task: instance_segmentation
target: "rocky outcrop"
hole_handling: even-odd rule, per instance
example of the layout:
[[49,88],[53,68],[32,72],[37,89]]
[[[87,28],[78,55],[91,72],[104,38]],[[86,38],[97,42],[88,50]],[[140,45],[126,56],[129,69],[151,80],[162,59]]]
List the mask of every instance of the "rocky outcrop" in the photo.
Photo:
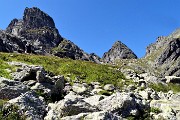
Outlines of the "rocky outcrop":
[[8,80],[10,79],[0,78],[0,99],[11,99],[15,98],[24,93],[28,91],[28,87],[20,82],[16,81]]
[[154,66],[155,70],[157,67],[160,71],[161,69],[161,75],[164,76],[172,76],[172,75],[176,76],[180,76],[179,72],[180,70],[180,66],[179,68],[180,62],[180,41],[179,36],[180,32],[178,28],[177,30],[168,36],[166,37],[158,37],[156,43],[152,44],[151,45],[147,47],[145,59],[149,60],[147,61],[152,61],[151,67],[152,66]]
[[59,45],[58,47],[53,49],[52,51],[55,56],[61,57],[65,57],[70,58],[75,60],[76,59],[80,60],[84,60],[88,61],[89,59],[89,57],[87,53],[86,53],[76,45],[72,42],[68,40],[64,39]]
[[43,98],[38,96],[35,92],[30,91],[28,92],[27,92],[23,94],[16,98],[9,100],[4,106],[3,110],[8,112],[6,112],[7,115],[11,113],[13,111],[11,111],[13,106],[18,108],[18,111],[16,111],[18,114],[29,120],[43,120],[44,117],[46,113],[46,106],[45,102]]
[[[49,99],[50,97],[52,101],[54,101],[59,100],[64,92],[63,89],[64,89],[65,81],[64,76],[53,76],[49,75],[47,71],[46,72],[42,66],[30,65],[28,65],[23,63],[15,62],[9,62],[10,65],[18,66],[18,68],[15,73],[14,71],[11,75],[14,80],[18,82],[23,83],[23,85],[28,86],[28,88],[37,92],[45,97],[46,97]],[[21,91],[19,90],[20,93],[22,93]]]
[[35,7],[31,8],[27,8],[25,9],[23,19],[16,19],[12,20],[6,30],[7,32],[12,34],[18,36],[25,38],[31,46],[33,46],[33,50],[31,47],[31,52],[33,52],[39,54],[45,54],[49,53],[51,48],[54,47],[58,46],[58,45],[62,40],[62,38],[59,33],[55,26],[55,24],[52,18],[48,15],[39,9]]
[[54,54],[54,55],[62,58],[66,57],[64,58],[70,58],[75,60],[79,60],[92,61],[98,63],[100,63],[100,57],[99,57],[95,54],[94,53],[90,54],[88,54],[81,49],[79,47],[69,40],[63,39],[63,40],[58,46],[58,47],[52,49],[52,54]]
[[104,54],[102,58],[102,61],[108,63],[114,63],[116,60],[121,59],[136,59],[137,57],[132,50],[127,47],[126,45],[119,41],[115,42],[111,49],[107,52],[105,53]]
[[15,36],[11,34],[9,34],[4,31],[0,30],[0,52],[15,52],[24,53],[25,51],[25,46],[27,42],[26,43],[25,39]]

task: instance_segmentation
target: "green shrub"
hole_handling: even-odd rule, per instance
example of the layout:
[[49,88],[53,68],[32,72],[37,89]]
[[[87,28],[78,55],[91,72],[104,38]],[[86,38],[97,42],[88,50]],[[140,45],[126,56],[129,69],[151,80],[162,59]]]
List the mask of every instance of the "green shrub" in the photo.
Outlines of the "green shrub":
[[163,92],[168,92],[170,90],[168,85],[162,84],[163,83],[154,84],[152,83],[148,86],[158,92],[162,91]]
[[180,85],[178,84],[168,83],[170,84],[161,84],[163,83],[153,84],[152,83],[148,86],[153,89],[155,89],[153,90],[160,92],[158,91],[167,92],[170,90],[171,90],[175,93],[176,93],[180,92]]
[[102,95],[104,95],[109,96],[113,93],[105,90],[103,90],[101,91],[97,94]]
[[159,108],[153,107],[151,107],[150,109],[150,113],[151,112],[158,114],[162,112]]
[[180,92],[180,85],[179,84],[175,84],[169,83],[168,85],[170,90],[171,90],[175,93],[176,93]]

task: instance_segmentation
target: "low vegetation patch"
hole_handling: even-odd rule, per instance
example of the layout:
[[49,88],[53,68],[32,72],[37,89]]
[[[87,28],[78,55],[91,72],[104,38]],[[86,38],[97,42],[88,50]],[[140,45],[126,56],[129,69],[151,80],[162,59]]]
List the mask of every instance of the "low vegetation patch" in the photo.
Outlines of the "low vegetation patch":
[[14,68],[6,63],[8,62],[6,62],[2,59],[0,59],[0,77],[11,78],[10,74],[9,74],[8,70],[12,71],[13,69]]
[[167,91],[171,90],[175,93],[176,93],[180,92],[180,85],[178,84],[174,84],[170,83],[166,85],[167,84],[161,84],[163,83],[154,84],[152,83],[148,86],[158,92],[162,91],[163,92],[169,92]]
[[153,107],[151,107],[150,109],[150,113],[151,112],[158,114],[162,112],[159,108]]
[[[7,62],[14,61],[23,62],[28,64],[39,65],[43,66],[46,70],[55,74],[56,75],[61,75],[68,76],[70,77],[72,81],[70,82],[74,82],[74,80],[77,80],[81,82],[85,82],[89,83],[93,81],[97,81],[101,83],[102,85],[107,84],[113,84],[116,86],[121,84],[122,79],[125,79],[124,75],[118,70],[116,69],[117,67],[115,66],[98,64],[91,62],[77,60],[73,60],[65,58],[59,58],[54,56],[50,56],[30,55],[24,54],[6,53],[0,53],[0,61],[2,61],[2,64],[7,65],[5,68],[7,68],[11,67],[5,63]],[[4,75],[2,74],[3,77],[5,77],[9,75],[7,71],[6,73],[8,75]]]

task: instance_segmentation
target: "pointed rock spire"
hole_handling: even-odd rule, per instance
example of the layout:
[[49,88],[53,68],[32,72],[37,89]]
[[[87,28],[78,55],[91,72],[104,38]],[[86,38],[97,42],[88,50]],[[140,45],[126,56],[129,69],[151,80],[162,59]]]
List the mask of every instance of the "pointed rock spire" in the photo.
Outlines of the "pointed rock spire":
[[116,41],[113,45],[111,49],[103,55],[102,60],[107,63],[114,63],[116,59],[136,59],[137,57],[134,52],[130,49],[124,44],[120,41]]

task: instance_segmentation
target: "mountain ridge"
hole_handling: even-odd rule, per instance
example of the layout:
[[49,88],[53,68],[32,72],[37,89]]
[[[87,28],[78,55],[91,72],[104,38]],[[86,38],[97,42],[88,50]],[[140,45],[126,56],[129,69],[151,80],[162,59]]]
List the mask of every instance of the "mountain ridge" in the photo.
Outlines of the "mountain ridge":
[[180,98],[180,74],[180,30],[178,29],[168,36],[162,36],[158,37],[155,43],[149,45],[146,50],[146,54],[144,58],[137,58],[133,51],[120,41],[115,42],[110,50],[104,54],[103,58],[98,57],[95,53],[88,54],[71,41],[64,38],[60,35],[52,18],[38,8],[34,7],[25,9],[23,19],[13,19],[10,23],[6,30],[0,30],[0,119],[21,120],[62,120],[86,119],[95,120],[140,120],[153,119],[158,120],[162,119],[173,120],[180,120],[180,108],[179,104]]

